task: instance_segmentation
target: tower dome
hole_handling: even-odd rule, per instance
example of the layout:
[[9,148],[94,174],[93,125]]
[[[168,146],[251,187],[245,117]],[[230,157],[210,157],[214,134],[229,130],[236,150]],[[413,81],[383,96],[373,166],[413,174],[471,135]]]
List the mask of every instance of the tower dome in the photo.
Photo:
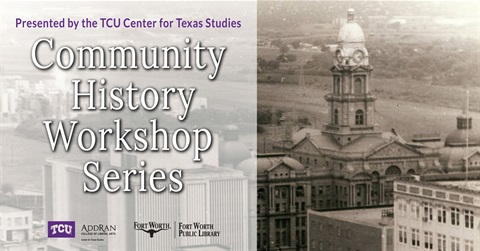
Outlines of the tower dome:
[[472,117],[463,114],[457,117],[457,129],[449,133],[445,141],[445,147],[465,147],[467,144],[467,130],[468,132],[468,146],[475,146],[480,145],[480,134],[478,130],[472,129]]
[[364,43],[365,41],[364,34],[362,29],[355,21],[354,15],[354,11],[351,7],[347,13],[347,22],[344,24],[340,30],[338,37],[338,42],[341,43]]
[[224,130],[223,135],[223,140],[220,144],[219,153],[219,165],[226,167],[233,167],[242,161],[248,159],[252,157],[250,151],[246,145],[239,141],[238,127],[234,125],[227,125]]

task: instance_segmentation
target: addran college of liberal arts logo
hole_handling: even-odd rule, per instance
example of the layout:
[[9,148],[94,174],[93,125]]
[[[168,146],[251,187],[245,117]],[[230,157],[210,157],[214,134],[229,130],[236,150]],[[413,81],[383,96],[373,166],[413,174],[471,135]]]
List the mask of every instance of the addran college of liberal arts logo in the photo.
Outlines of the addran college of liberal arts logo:
[[47,230],[48,234],[48,238],[75,238],[75,221],[48,221]]
[[139,230],[145,232],[149,234],[150,238],[153,238],[155,233],[157,233],[163,230],[170,230],[170,224],[168,223],[148,222],[144,223],[134,222],[134,228],[135,230]]

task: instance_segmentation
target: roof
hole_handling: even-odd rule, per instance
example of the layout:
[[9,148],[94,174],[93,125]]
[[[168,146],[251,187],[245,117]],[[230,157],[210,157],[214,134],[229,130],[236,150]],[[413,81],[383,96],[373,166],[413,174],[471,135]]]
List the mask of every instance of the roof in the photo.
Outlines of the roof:
[[328,134],[321,134],[321,130],[309,128],[305,128],[294,133],[293,137],[293,141],[294,147],[300,144],[304,140],[310,140],[314,146],[318,149],[334,151],[342,153],[362,153],[362,155],[372,152],[380,147],[389,143],[395,140],[401,144],[406,144],[405,140],[399,136],[391,132],[384,132],[380,134],[370,134],[364,135],[343,146],[338,143],[336,139],[332,136]]
[[12,213],[22,211],[29,211],[26,209],[20,208],[12,206],[6,205],[0,205],[0,212],[3,213]]
[[461,181],[431,181],[433,182],[425,181],[419,181],[411,179],[401,179],[399,180],[394,180],[395,184],[400,183],[408,184],[423,187],[446,190],[454,192],[476,196],[480,196],[478,188],[480,187],[480,181],[469,181],[466,183],[471,185],[465,185],[465,180]]
[[445,145],[446,147],[451,146],[451,147],[460,146],[466,146],[467,142],[466,140],[467,138],[467,130],[468,132],[468,142],[469,146],[476,145],[480,145],[480,132],[477,130],[472,129],[468,130],[464,129],[456,129],[448,134],[445,141]]
[[337,41],[341,43],[363,43],[365,42],[363,30],[361,28],[357,23],[353,21],[348,21],[350,22],[345,23],[340,30]]
[[257,158],[252,158],[241,162],[237,165],[236,169],[246,172],[250,173],[256,166],[257,173],[262,173],[270,171],[281,165],[284,165],[288,167],[293,170],[302,171],[306,169],[305,166],[293,158],[287,157],[283,154],[274,154],[276,155],[257,156]]
[[[467,191],[471,191],[479,193],[480,191],[480,180],[471,180],[467,182],[463,181],[439,181],[434,183],[447,187],[454,187],[460,189],[461,192]],[[476,194],[479,195],[480,197],[480,194]]]
[[246,159],[251,158],[252,156],[247,146],[242,143],[243,142],[237,141],[223,141],[220,143],[219,152],[219,159],[220,165],[231,164],[236,165],[242,161]]
[[440,154],[439,162],[444,166],[448,168],[450,167],[461,166],[463,165],[463,160],[468,156],[470,156],[475,153],[479,151],[480,151],[480,147],[476,146],[478,147],[472,147],[468,148],[468,155],[467,152],[467,148],[465,147],[449,147],[441,148],[439,151],[441,155]]
[[382,225],[380,225],[382,218],[382,213],[386,210],[392,210],[394,207],[388,206],[386,207],[373,207],[361,208],[342,210],[322,211],[324,212],[314,211],[309,211],[309,214],[312,214],[339,220],[342,221],[354,223],[371,226],[373,227],[382,228]]
[[25,196],[43,196],[43,193],[39,191],[35,191],[27,189],[21,189],[17,188],[14,190],[14,194],[16,195]]

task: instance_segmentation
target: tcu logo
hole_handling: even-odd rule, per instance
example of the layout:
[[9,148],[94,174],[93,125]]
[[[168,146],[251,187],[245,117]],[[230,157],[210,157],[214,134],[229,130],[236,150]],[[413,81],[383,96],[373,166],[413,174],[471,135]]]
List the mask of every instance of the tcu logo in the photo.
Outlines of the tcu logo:
[[73,221],[48,221],[48,238],[74,238],[75,236],[75,222]]

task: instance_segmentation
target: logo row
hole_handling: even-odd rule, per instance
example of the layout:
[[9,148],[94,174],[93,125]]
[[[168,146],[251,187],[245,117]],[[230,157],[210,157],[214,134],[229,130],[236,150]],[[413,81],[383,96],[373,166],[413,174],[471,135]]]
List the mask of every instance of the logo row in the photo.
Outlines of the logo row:
[[[178,237],[217,237],[220,235],[220,231],[215,230],[213,224],[206,224],[197,222],[189,223],[178,222]],[[91,225],[83,224],[79,234],[82,235],[82,240],[88,241],[89,240],[105,240],[96,238],[101,237],[105,237],[111,235],[116,235],[117,227],[116,225],[97,224]],[[48,221],[47,230],[48,234],[48,238],[75,238],[75,221]],[[133,229],[142,231],[148,234],[150,238],[154,238],[154,235],[162,231],[171,230],[170,223],[148,222],[134,222]],[[92,239],[93,236],[96,239]],[[176,223],[173,225],[177,226]]]

